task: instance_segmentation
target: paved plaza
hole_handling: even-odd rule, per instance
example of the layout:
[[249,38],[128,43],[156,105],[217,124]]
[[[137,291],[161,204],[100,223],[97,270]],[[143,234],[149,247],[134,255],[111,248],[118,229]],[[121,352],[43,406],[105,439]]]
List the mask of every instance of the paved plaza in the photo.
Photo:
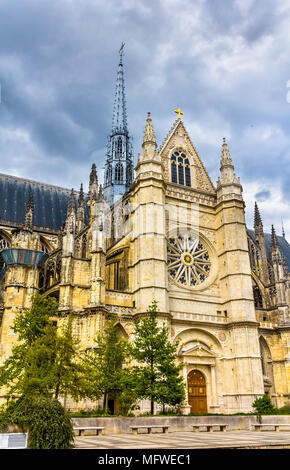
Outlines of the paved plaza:
[[181,449],[229,448],[286,448],[290,449],[290,432],[285,432],[265,431],[259,432],[244,430],[236,430],[238,431],[217,432],[175,432],[164,434],[155,432],[151,434],[140,434],[136,435],[130,434],[112,434],[97,436],[75,436],[75,448],[80,449]]

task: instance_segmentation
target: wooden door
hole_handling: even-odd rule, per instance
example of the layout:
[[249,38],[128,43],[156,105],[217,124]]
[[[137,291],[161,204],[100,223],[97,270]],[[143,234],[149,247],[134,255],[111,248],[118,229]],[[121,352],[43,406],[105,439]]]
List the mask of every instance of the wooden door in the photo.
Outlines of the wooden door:
[[191,413],[206,413],[207,411],[206,383],[204,375],[198,370],[192,370],[188,375],[188,402],[191,407]]

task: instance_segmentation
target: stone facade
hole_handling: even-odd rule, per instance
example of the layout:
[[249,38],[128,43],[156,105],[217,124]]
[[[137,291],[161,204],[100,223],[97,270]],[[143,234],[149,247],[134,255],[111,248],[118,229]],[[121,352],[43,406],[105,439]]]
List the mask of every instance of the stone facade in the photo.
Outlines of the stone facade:
[[[175,121],[162,146],[158,150],[150,114],[148,114],[141,154],[138,158],[135,182],[114,206],[108,207],[98,184],[94,166],[90,178],[90,185],[86,204],[81,191],[76,208],[73,192],[68,205],[67,215],[63,230],[48,230],[33,225],[33,200],[27,204],[25,223],[21,225],[3,221],[1,227],[2,248],[7,250],[16,248],[49,254],[43,264],[35,265],[20,263],[4,264],[1,284],[2,300],[1,308],[0,350],[2,363],[10,354],[12,346],[17,339],[11,331],[11,326],[17,312],[29,307],[32,294],[40,287],[43,295],[55,296],[59,301],[58,326],[65,322],[69,312],[73,313],[73,329],[84,350],[93,347],[96,333],[102,330],[107,319],[115,318],[117,331],[131,339],[134,317],[145,315],[149,304],[155,299],[160,311],[159,322],[165,322],[169,329],[172,341],[179,341],[178,359],[183,365],[182,371],[188,394],[183,407],[184,413],[197,410],[218,413],[251,412],[253,400],[268,392],[277,406],[289,405],[290,371],[289,270],[273,229],[271,254],[266,252],[262,222],[256,206],[254,235],[250,235],[246,228],[241,184],[234,172],[234,168],[227,144],[223,141],[219,179],[215,188],[181,120]],[[204,397],[198,402],[198,392],[187,386],[188,378],[197,372]],[[86,223],[84,205],[88,206],[89,215]]]

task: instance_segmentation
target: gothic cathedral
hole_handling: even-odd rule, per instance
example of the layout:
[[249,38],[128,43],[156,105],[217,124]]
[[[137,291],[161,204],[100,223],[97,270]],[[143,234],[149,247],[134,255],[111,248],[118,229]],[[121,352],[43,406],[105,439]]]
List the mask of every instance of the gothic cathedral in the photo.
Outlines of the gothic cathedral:
[[[73,313],[73,330],[84,350],[93,347],[97,332],[102,330],[106,321],[114,317],[119,333],[130,339],[134,318],[145,315],[149,305],[155,298],[160,312],[159,321],[167,324],[172,342],[179,341],[178,359],[182,364],[187,393],[182,409],[184,413],[231,413],[252,411],[252,402],[265,393],[270,395],[274,404],[279,407],[290,403],[290,247],[284,236],[277,236],[272,226],[272,234],[264,233],[258,206],[254,208],[254,230],[246,229],[241,180],[235,175],[233,162],[225,138],[222,144],[219,179],[214,186],[187,132],[178,108],[178,116],[163,143],[158,149],[151,116],[148,112],[142,147],[134,173],[132,140],[128,132],[124,81],[122,45],[120,50],[112,130],[108,140],[103,187],[99,183],[95,164],[91,169],[88,192],[84,192],[82,184],[78,192],[29,180],[0,174],[0,363],[4,362],[17,338],[11,328],[17,313],[30,306],[32,295],[38,290],[45,296],[55,296],[60,303],[56,322],[60,327],[66,320],[69,313]],[[144,401],[140,411],[148,410]]]

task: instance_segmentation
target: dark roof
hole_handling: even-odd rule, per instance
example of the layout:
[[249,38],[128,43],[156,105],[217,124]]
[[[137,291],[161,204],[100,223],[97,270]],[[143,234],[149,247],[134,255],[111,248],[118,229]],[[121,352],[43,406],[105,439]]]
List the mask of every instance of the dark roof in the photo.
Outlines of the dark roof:
[[37,182],[12,176],[0,174],[0,219],[13,222],[20,223],[24,223],[26,205],[29,199],[30,192],[32,193],[34,206],[34,216],[33,221],[34,225],[55,230],[61,230],[65,221],[71,190],[55,186],[44,184]]
[[[277,236],[278,243],[282,253],[285,257],[287,262],[289,272],[290,270],[290,246],[286,239],[282,236]],[[264,233],[266,249],[266,250],[268,257],[271,249],[271,234],[267,233]],[[249,230],[247,230],[252,239],[255,241],[254,230],[247,229]]]

